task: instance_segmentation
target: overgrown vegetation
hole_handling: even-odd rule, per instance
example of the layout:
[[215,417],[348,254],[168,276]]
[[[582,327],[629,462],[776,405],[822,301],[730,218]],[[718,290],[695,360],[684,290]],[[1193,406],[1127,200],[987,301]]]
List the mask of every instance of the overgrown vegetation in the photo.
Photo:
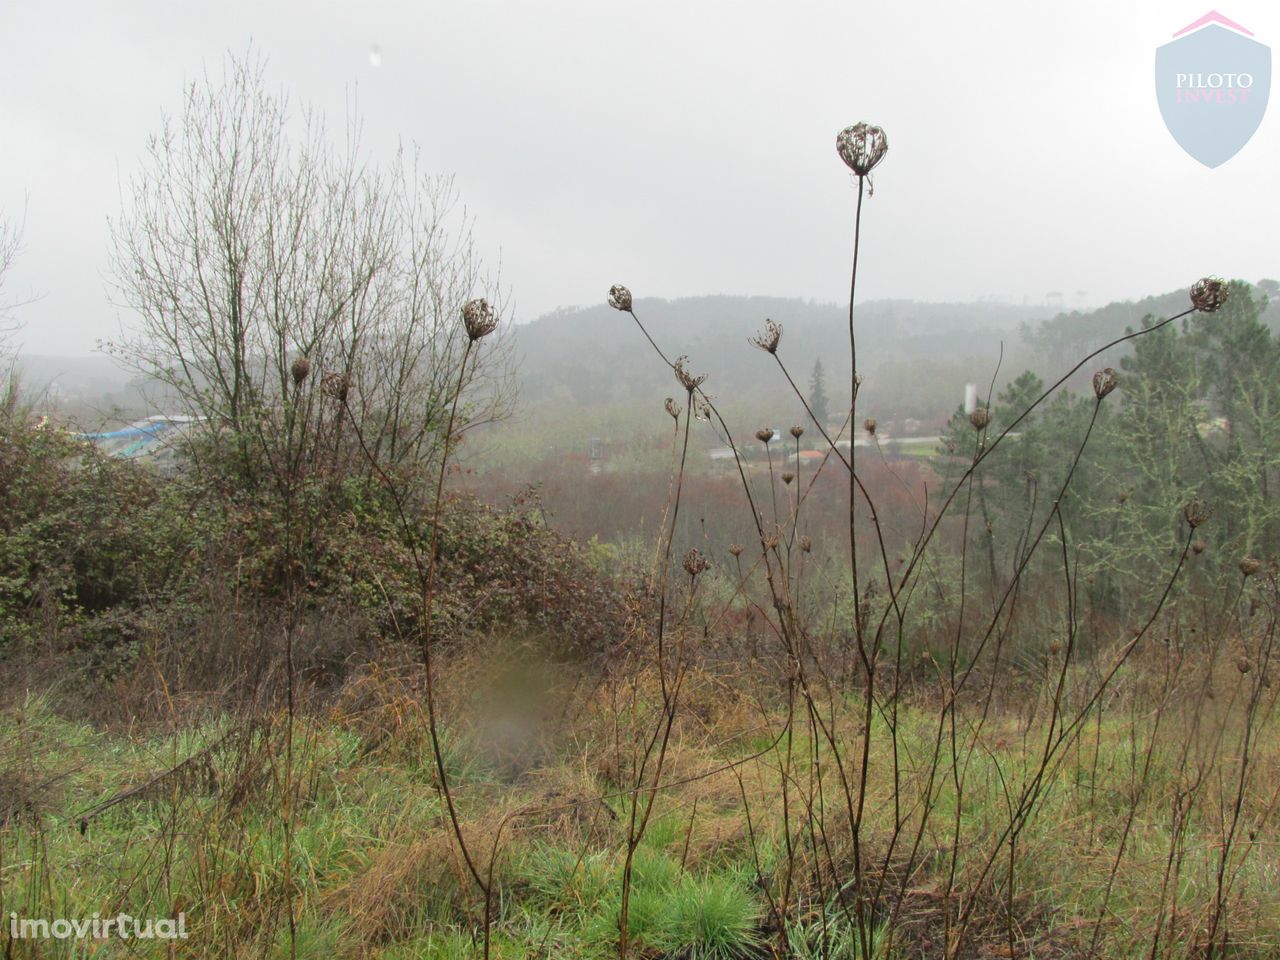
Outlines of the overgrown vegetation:
[[[1280,747],[1273,659],[1280,595],[1275,563],[1276,345],[1250,289],[1206,277],[1179,313],[1150,320],[1103,349],[1132,348],[1120,361],[1089,354],[1049,387],[1027,372],[954,420],[931,462],[909,465],[886,457],[859,393],[876,372],[858,338],[857,261],[870,175],[888,151],[883,130],[859,123],[836,141],[857,189],[848,327],[848,404],[835,414],[819,412],[810,361],[790,368],[782,325],[769,320],[753,341],[803,413],[792,427],[762,423],[745,441],[692,361],[668,355],[621,284],[608,300],[674,378],[673,397],[652,399],[671,469],[660,479],[592,476],[580,496],[650,504],[658,536],[581,546],[548,528],[532,493],[498,508],[450,490],[499,314],[465,282],[439,305],[452,326],[442,334],[407,307],[412,332],[347,341],[343,323],[297,334],[311,282],[302,273],[287,297],[241,298],[247,249],[231,242],[213,288],[235,293],[198,302],[199,334],[163,326],[174,298],[150,300],[153,360],[204,350],[205,367],[164,379],[203,419],[176,477],[120,462],[10,403],[0,424],[0,652],[9,678],[0,725],[0,913],[7,918],[182,917],[183,941],[55,940],[4,931],[6,955],[695,958],[1268,957],[1280,942],[1276,899]],[[438,364],[393,413],[364,359],[401,337]],[[187,240],[142,203],[121,248],[134,259],[156,229],[181,275]],[[290,222],[297,205],[274,206],[289,153],[265,151],[265,225]],[[352,239],[304,204],[294,253]],[[698,430],[729,451],[723,476],[694,478],[688,451]],[[223,115],[193,93],[186,132],[217,131]],[[322,293],[349,305],[330,277]],[[253,153],[273,139],[235,140]],[[261,82],[240,71],[232,90]],[[732,503],[736,520],[707,508]]]

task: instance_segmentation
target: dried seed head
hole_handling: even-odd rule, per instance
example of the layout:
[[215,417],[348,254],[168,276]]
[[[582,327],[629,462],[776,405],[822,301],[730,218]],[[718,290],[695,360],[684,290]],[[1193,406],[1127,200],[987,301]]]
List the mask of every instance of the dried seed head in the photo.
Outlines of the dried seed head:
[[796,476],[790,472],[784,472],[780,475],[785,485],[790,485]]
[[1207,313],[1215,312],[1225,303],[1228,297],[1228,287],[1226,281],[1216,277],[1207,277],[1199,280],[1191,287],[1190,299],[1196,310]]
[[762,536],[762,543],[765,549],[773,549],[778,545],[780,538],[778,531],[776,530]]
[[709,561],[703,556],[699,550],[695,547],[688,550],[683,559],[683,566],[685,570],[691,577],[695,577],[705,571],[709,565]]
[[801,535],[798,540],[798,545],[802,552],[809,553],[812,549],[812,539],[807,535]]
[[797,440],[801,438],[805,431],[804,427],[800,425],[793,425],[790,429],[791,436]]
[[667,397],[664,404],[666,411],[673,419],[678,420],[681,413],[681,407],[675,402],[673,398]]
[[349,376],[334,372],[325,375],[321,382],[321,389],[323,393],[341,403],[346,403],[351,383]]
[[1198,528],[1201,525],[1208,519],[1209,515],[1203,503],[1200,499],[1196,498],[1189,501],[1184,508],[1184,517],[1192,529]]
[[837,136],[836,144],[838,154],[844,163],[860,178],[868,175],[874,167],[880,163],[887,151],[887,139],[883,129],[863,122],[843,129]]
[[625,285],[614,285],[610,288],[608,300],[609,305],[615,309],[625,312],[631,312],[633,304],[633,299],[631,291]]
[[980,431],[989,425],[991,418],[990,414],[987,408],[983,407],[977,407],[970,413],[968,418],[970,423],[975,429]]
[[706,379],[706,375],[695,376],[689,373],[686,367],[688,356],[680,356],[673,365],[675,376],[688,393],[692,394]]
[[867,433],[874,436],[876,434],[877,426],[877,422],[876,418],[868,418],[864,420],[864,428]]
[[1262,567],[1261,561],[1251,556],[1245,556],[1239,561],[1238,566],[1243,576],[1247,577],[1257,573]]
[[490,334],[496,329],[498,322],[498,316],[496,311],[483,297],[466,302],[462,309],[462,315],[465,328],[470,339],[474,342]]
[[740,556],[743,551],[743,547],[739,544],[734,543],[729,546],[728,551],[735,558]]
[[1207,547],[1207,543],[1201,539],[1196,539],[1191,545],[1191,550],[1194,555],[1200,555]]
[[755,436],[757,440],[767,445],[773,439],[774,431],[772,428],[765,427],[756,431]]
[[306,378],[310,372],[311,366],[309,359],[305,356],[300,356],[293,361],[290,369],[292,378],[295,385],[300,385]]
[[750,342],[757,347],[771,354],[776,354],[783,331],[782,326],[770,319],[765,319],[766,328],[764,332],[751,338]]
[[705,422],[709,422],[711,418],[711,409],[709,403],[705,402],[699,402],[693,407],[695,419]]
[[1095,373],[1093,377],[1093,387],[1096,399],[1101,400],[1114,390],[1119,382],[1118,374],[1113,368],[1107,367]]

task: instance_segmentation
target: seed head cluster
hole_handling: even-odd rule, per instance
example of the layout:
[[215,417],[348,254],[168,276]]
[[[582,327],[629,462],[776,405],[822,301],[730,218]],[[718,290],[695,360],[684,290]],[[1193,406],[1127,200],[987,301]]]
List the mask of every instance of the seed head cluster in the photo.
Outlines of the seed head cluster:
[[1197,498],[1189,501],[1184,508],[1184,517],[1191,528],[1193,529],[1197,528],[1207,521],[1209,515],[1205,506],[1201,500]]
[[750,343],[770,354],[776,354],[781,338],[783,330],[782,326],[771,319],[765,319],[765,331],[751,338]]
[[706,375],[695,376],[687,370],[688,356],[681,356],[675,361],[673,368],[676,378],[690,395],[706,380]]
[[483,297],[466,302],[462,309],[462,316],[465,329],[471,341],[475,342],[492,333],[498,325],[498,316],[496,311]]
[[695,577],[707,570],[709,566],[709,562],[705,556],[695,547],[688,550],[683,559],[683,566],[685,570],[691,577]]
[[838,154],[844,163],[860,178],[867,176],[881,161],[887,152],[887,138],[882,128],[862,122],[845,128],[838,134],[836,142]]
[[1191,302],[1195,309],[1201,312],[1210,313],[1217,311],[1226,301],[1228,297],[1228,287],[1226,281],[1217,277],[1206,277],[1199,280],[1192,286],[1190,296]]
[[351,383],[350,377],[344,374],[332,372],[323,377],[321,384],[321,389],[323,393],[341,403],[346,403]]
[[625,312],[631,312],[633,304],[633,299],[631,291],[624,285],[617,284],[610,287],[608,301],[609,305],[615,309]]
[[1119,378],[1114,368],[1108,367],[1095,373],[1093,377],[1093,386],[1095,397],[1099,400],[1103,399],[1118,386]]

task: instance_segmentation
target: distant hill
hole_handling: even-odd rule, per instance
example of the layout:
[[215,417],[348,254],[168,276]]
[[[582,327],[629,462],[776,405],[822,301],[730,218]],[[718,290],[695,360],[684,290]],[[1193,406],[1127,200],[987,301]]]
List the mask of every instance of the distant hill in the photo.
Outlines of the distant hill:
[[36,354],[22,354],[17,359],[15,366],[24,395],[42,407],[45,403],[86,426],[158,412],[152,409],[136,373],[123,367],[114,358],[104,355],[78,356],[63,356]]
[[[1042,359],[1078,357],[1095,350],[1124,333],[1127,328],[1139,328],[1144,316],[1168,317],[1189,307],[1187,288],[1135,301],[1116,302],[1092,311],[1076,311],[1060,314],[1035,326],[1029,326],[1023,331],[1025,339],[1033,346]],[[1266,296],[1268,304],[1262,318],[1274,331],[1280,332],[1280,283],[1265,278],[1253,285],[1255,296]]]
[[[889,416],[931,419],[955,409],[966,382],[977,382],[984,390],[994,374],[1000,386],[1030,366],[1043,374],[1056,373],[1150,315],[1167,316],[1189,305],[1185,289],[1132,301],[1118,302],[1090,311],[1057,312],[1046,306],[1018,306],[1001,303],[931,303],[886,299],[858,305],[855,311],[864,411]],[[832,409],[847,403],[849,371],[846,306],[766,297],[707,296],[672,300],[640,299],[635,311],[668,356],[689,355],[691,370],[709,375],[705,388],[714,396],[735,398],[739,404],[769,412],[784,402],[789,390],[770,358],[748,343],[770,317],[784,326],[780,355],[795,379],[807,392],[814,361],[821,357]],[[521,364],[519,374],[522,402],[535,406],[545,402],[583,407],[650,402],[679,392],[675,382],[629,317],[604,305],[560,310],[512,330]],[[1280,328],[1280,284],[1264,279],[1254,289],[1271,300],[1265,319]]]
[[[794,378],[807,390],[814,363],[820,357],[825,370],[827,391],[836,406],[848,396],[849,361],[847,307],[801,300],[760,297],[709,296],[672,300],[640,299],[635,312],[671,359],[687,353],[692,370],[709,375],[705,388],[715,396],[772,397],[789,392],[772,359],[748,343],[770,317],[784,327],[780,354]],[[886,299],[857,305],[854,317],[867,400],[902,407],[912,417],[939,408],[944,390],[958,402],[966,379],[990,375],[1003,340],[1007,352],[1019,338],[1021,326],[1051,317],[1050,308],[992,303],[941,304]],[[677,385],[628,316],[603,305],[557,311],[512,330],[521,362],[521,396],[527,403],[555,400],[582,405],[643,402],[678,392]],[[953,373],[938,384],[936,373],[943,368]]]
[[[931,303],[907,300],[875,300],[856,306],[855,319],[863,384],[861,408],[864,414],[931,421],[947,415],[961,401],[965,382],[979,383],[983,392],[994,374],[1001,385],[1029,367],[1043,374],[1055,373],[1151,314],[1164,317],[1187,306],[1187,289],[1119,303],[1088,311],[1056,312],[1048,307],[989,302]],[[816,359],[822,361],[831,410],[847,405],[849,370],[846,306],[795,299],[717,295],[669,300],[647,298],[636,301],[636,313],[671,359],[686,353],[693,371],[707,374],[706,389],[746,418],[781,422],[802,413],[773,360],[748,342],[770,318],[785,328],[779,355],[806,394]],[[679,396],[678,386],[629,317],[603,304],[555,311],[511,330],[517,357],[521,413],[544,421],[551,416],[573,419],[573,410],[657,410],[664,396]],[[155,412],[135,376],[111,358],[28,355],[18,361],[27,394],[48,394],[63,411],[87,423],[116,413],[131,417]],[[1280,330],[1280,282],[1263,279],[1254,289],[1271,300],[1264,319]]]

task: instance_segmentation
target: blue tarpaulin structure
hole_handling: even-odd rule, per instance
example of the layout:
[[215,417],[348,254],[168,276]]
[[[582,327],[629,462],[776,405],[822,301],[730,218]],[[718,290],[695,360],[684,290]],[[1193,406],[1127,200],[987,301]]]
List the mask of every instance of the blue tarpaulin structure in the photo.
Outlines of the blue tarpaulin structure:
[[201,421],[198,417],[156,415],[132,423],[125,427],[115,430],[77,434],[79,438],[93,443],[112,456],[124,459],[160,458],[171,459],[179,441],[184,437],[192,425]]

